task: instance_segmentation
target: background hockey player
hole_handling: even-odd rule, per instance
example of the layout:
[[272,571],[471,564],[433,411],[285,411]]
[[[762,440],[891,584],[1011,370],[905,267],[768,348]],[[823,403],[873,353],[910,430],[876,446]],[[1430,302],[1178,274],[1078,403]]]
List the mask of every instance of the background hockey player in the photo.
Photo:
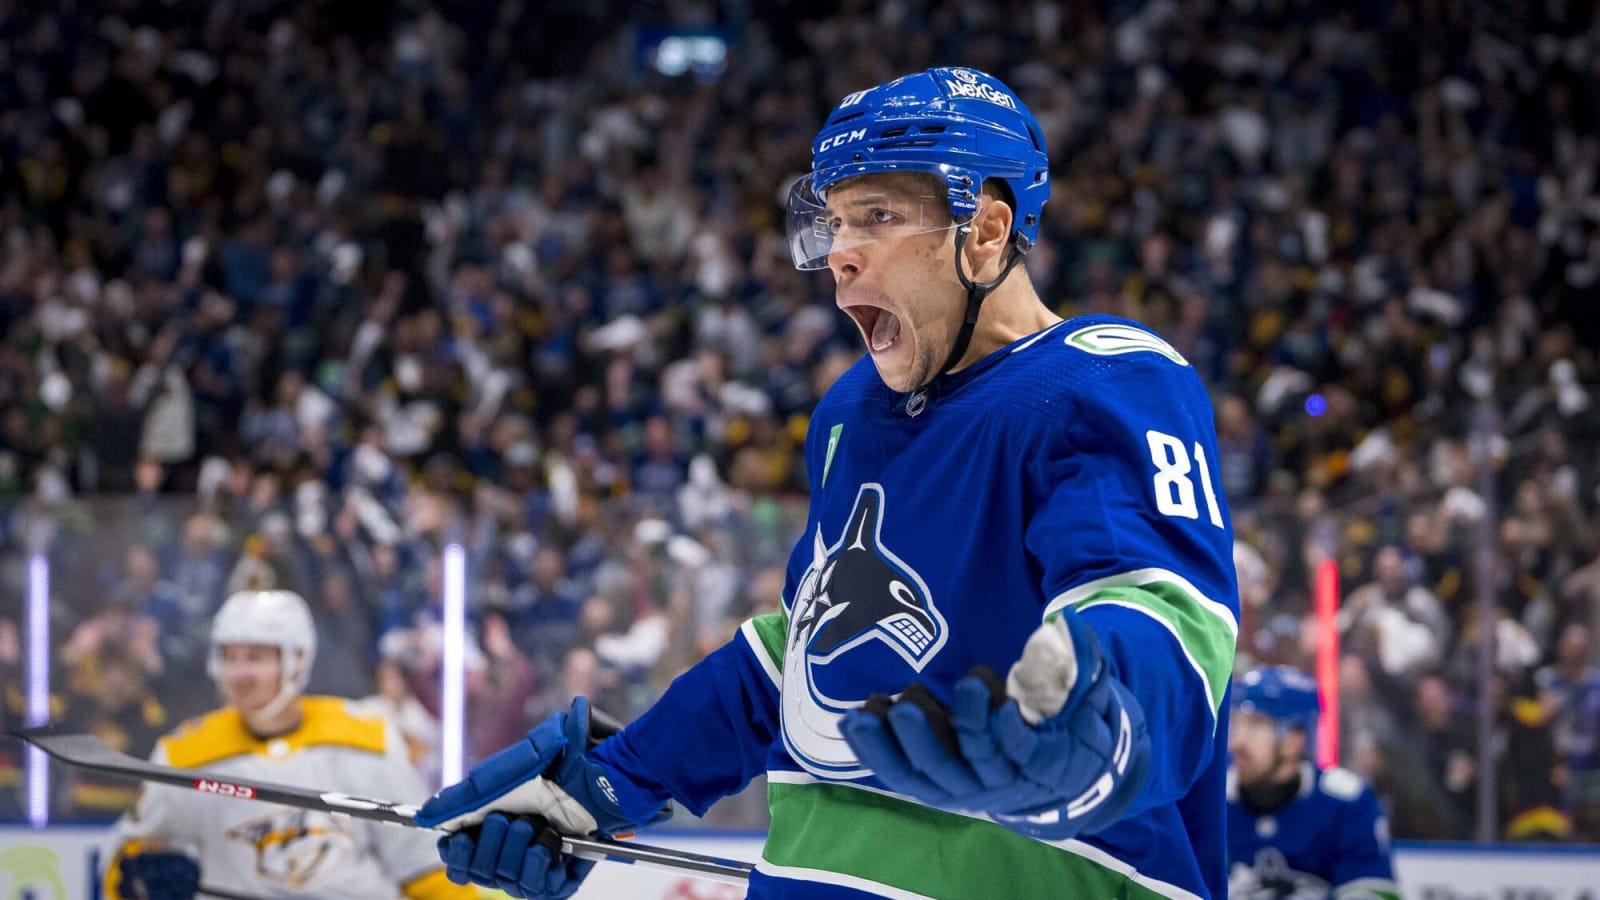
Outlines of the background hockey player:
[[790,559],[781,613],[749,620],[736,638],[676,680],[656,705],[618,734],[595,745],[583,698],[425,804],[418,821],[462,829],[439,843],[450,874],[530,897],[568,897],[588,870],[585,863],[552,857],[542,830],[493,810],[541,813],[560,831],[613,833],[657,820],[672,799],[696,813],[767,772],[771,827],[749,897],[1220,897],[1226,892],[1223,830],[1226,721],[1217,721],[1232,671],[1237,609],[1229,520],[1217,473],[1212,407],[1196,373],[1168,343],[1135,323],[1101,316],[1062,322],[1038,297],[1020,260],[1036,239],[1050,181],[1042,134],[1031,113],[1005,84],[975,69],[929,69],[843,98],[813,142],[813,169],[790,192],[789,246],[800,269],[831,269],[838,305],[857,323],[870,354],[836,381],[812,415],[805,453],[811,498],[807,531]]
[[1246,672],[1234,689],[1230,747],[1232,758],[1228,786],[1228,827],[1231,865],[1230,896],[1239,900],[1325,900],[1400,900],[1391,869],[1387,822],[1373,790],[1355,774],[1342,768],[1321,769],[1308,760],[1320,708],[1315,681],[1306,673],[1289,667],[1265,667]]
[[[186,900],[195,895],[202,880],[245,896],[440,900],[476,897],[477,892],[450,883],[434,859],[431,835],[421,831],[155,785],[146,785],[136,806],[116,823],[104,878],[105,897]],[[159,741],[151,757],[158,763],[291,784],[342,789],[349,793],[398,799],[423,796],[427,791],[409,764],[404,743],[387,720],[354,713],[343,698],[302,696],[315,654],[314,622],[303,599],[288,591],[246,591],[229,596],[213,620],[208,668],[228,706],[193,720]]]

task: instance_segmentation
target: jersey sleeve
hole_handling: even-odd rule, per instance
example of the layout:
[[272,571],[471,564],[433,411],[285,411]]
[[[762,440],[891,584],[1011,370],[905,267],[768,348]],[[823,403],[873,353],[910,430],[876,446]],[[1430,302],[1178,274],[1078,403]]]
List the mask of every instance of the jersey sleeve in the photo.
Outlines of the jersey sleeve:
[[[126,812],[114,823],[100,858],[105,861],[101,876],[102,895],[110,900],[122,900],[120,866],[122,859],[150,849],[176,850],[201,857],[203,874],[203,856],[193,795],[179,788],[152,783],[145,783],[132,809]],[[164,766],[169,764],[163,743],[159,741],[150,756],[152,762]]]
[[1401,895],[1394,879],[1390,855],[1388,825],[1376,795],[1370,786],[1361,785],[1359,795],[1345,806],[1339,821],[1338,850],[1334,857],[1330,880],[1335,900],[1400,900]]
[[1152,352],[1111,361],[1092,381],[1078,386],[1048,424],[1043,447],[1033,454],[1032,475],[1040,505],[1028,522],[1025,541],[1039,568],[1047,603],[1045,616],[1071,606],[1095,629],[1115,674],[1140,702],[1153,742],[1152,770],[1126,816],[1184,797],[1217,750],[1217,722],[1231,676],[1237,633],[1238,598],[1228,511],[1214,463],[1217,458],[1212,406],[1192,368]]
[[[731,640],[674,680],[656,703],[627,727],[595,748],[590,755],[630,781],[639,791],[621,791],[625,810],[640,821],[667,799],[674,800],[699,817],[718,799],[737,792],[766,769],[768,753],[780,735],[780,691],[788,622],[788,608],[808,561],[809,540],[799,541],[789,559],[783,596],[784,612],[759,615],[744,622]],[[827,462],[816,430],[807,433],[804,454],[811,496],[818,495]],[[815,528],[815,508],[807,523],[807,535]]]
[[738,633],[728,642],[674,680],[659,700],[635,721],[591,751],[590,756],[627,779],[639,791],[621,791],[628,814],[641,819],[667,798],[674,800],[699,817],[717,800],[740,790],[765,769],[767,752],[777,738],[779,726],[778,687],[787,622],[785,614],[775,613],[756,617],[743,623]]

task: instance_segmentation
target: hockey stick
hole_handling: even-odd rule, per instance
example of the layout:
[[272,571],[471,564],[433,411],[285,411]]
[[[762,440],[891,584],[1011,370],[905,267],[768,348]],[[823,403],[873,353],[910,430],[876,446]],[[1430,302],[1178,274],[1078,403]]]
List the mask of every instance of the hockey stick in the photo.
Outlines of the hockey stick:
[[[261,896],[240,893],[201,883],[196,889],[195,896],[200,897],[218,898],[216,900],[276,900],[280,897],[289,896],[284,894]],[[335,900],[340,897],[347,898],[354,898],[358,896],[353,894],[335,895]]]
[[203,896],[218,898],[218,900],[264,900],[252,895],[241,894],[201,883],[196,890],[196,894]]
[[[302,895],[296,894],[292,895],[280,893],[276,893],[268,895],[255,895],[242,893],[202,883],[196,888],[196,897],[212,897],[218,900],[277,900],[284,897]],[[347,891],[341,891],[334,894],[321,894],[318,900],[360,900],[364,895],[354,894]],[[318,889],[325,892],[325,886]]]
[[[216,898],[220,900],[275,900],[279,897],[288,896],[283,894],[277,894],[262,896],[240,893],[210,885],[202,883],[196,888],[196,896]],[[345,893],[334,897],[354,898],[358,895]]]
[[[115,751],[90,734],[49,725],[5,731],[5,734],[35,746],[66,764],[114,777],[172,785],[214,795],[266,802],[420,829],[413,818],[418,806],[317,790],[159,765]],[[622,861],[732,884],[745,885],[753,866],[749,863],[666,848],[632,844],[603,838],[586,838],[562,835],[562,852],[581,859]]]
[[[217,898],[217,900],[276,900],[280,897],[289,896],[282,894],[277,894],[261,896],[242,893],[202,883],[196,889],[196,896]],[[323,900],[359,900],[360,895],[342,892],[331,896],[323,894]]]

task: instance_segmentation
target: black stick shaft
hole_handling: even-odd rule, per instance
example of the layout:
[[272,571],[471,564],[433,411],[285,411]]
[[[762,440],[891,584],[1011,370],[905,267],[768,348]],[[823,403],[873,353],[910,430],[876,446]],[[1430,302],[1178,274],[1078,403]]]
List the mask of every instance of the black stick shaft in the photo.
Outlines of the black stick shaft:
[[[75,767],[122,779],[159,783],[225,797],[254,800],[420,829],[414,819],[417,806],[255,780],[163,766],[112,750],[93,735],[49,725],[5,731],[6,735],[36,746],[54,758]],[[617,860],[733,884],[746,884],[752,867],[750,863],[683,851],[597,838],[586,838],[562,835],[562,853],[590,860]]]
[[264,900],[252,895],[242,894],[202,883],[197,889],[197,893],[203,896],[219,898],[219,900]]

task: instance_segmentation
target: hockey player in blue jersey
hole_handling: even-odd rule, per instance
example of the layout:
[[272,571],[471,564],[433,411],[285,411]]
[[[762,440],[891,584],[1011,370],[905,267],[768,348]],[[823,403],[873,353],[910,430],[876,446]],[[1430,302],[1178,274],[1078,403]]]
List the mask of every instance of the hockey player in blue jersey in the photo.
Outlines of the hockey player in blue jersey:
[[1308,760],[1320,708],[1315,681],[1305,673],[1289,667],[1265,667],[1248,671],[1234,687],[1228,789],[1228,823],[1231,897],[1240,900],[1400,900],[1390,864],[1387,823],[1373,790],[1352,772],[1341,768],[1320,769]]
[[1042,131],[1026,107],[1006,85],[978,70],[943,67],[907,76],[842,98],[813,142],[813,170],[790,191],[789,244],[798,268],[831,270],[838,304],[858,326],[869,354],[832,386],[813,413],[804,453],[811,497],[807,527],[789,562],[781,612],[748,620],[734,639],[678,678],[651,709],[618,733],[598,741],[583,698],[428,801],[417,821],[455,831],[439,844],[449,874],[531,897],[569,897],[589,864],[552,856],[550,835],[505,812],[537,813],[562,832],[609,834],[659,820],[674,800],[696,815],[765,772],[772,825],[747,891],[751,898],[1212,898],[1226,895],[1224,834],[1225,706],[1238,624],[1231,527],[1217,472],[1212,408],[1198,376],[1175,348],[1139,324],[1101,315],[1063,322],[1041,301],[1020,261],[1036,240],[1050,186]]

